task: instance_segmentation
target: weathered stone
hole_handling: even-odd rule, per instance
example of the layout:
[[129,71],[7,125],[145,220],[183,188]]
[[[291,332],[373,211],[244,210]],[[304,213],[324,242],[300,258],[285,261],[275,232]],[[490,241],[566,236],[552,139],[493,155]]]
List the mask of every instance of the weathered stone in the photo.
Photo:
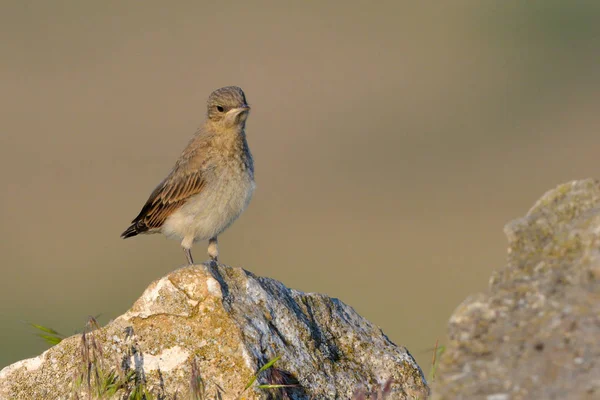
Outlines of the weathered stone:
[[600,394],[600,183],[595,180],[584,180],[565,184],[545,194],[525,216],[506,225],[505,230],[509,243],[507,265],[495,271],[491,279],[489,292],[469,297],[457,308],[450,320],[449,333],[450,342],[440,362],[437,379],[433,389],[435,399],[599,399]]
[[[253,399],[276,398],[305,399],[349,399],[360,384],[375,393],[390,378],[394,380],[391,398],[424,398],[427,388],[422,372],[407,350],[392,343],[381,331],[339,300],[322,295],[295,291],[272,279],[260,278],[240,268],[201,265],[181,268],[151,284],[130,310],[107,325],[85,335],[86,346],[82,346],[82,334],[67,338],[38,357],[13,364],[0,371],[0,399],[48,399],[89,398],[99,395],[109,398],[122,398],[133,390],[145,390],[160,399],[217,398],[235,400],[260,367],[277,356],[281,357],[274,366],[259,375],[257,383],[296,384],[292,387],[280,389],[259,389],[254,385],[239,398]],[[114,382],[119,389],[114,395],[106,388],[98,388],[97,382]],[[111,370],[116,372],[110,379],[105,378]],[[91,371],[89,387],[87,371]],[[97,370],[101,379],[94,378]]]

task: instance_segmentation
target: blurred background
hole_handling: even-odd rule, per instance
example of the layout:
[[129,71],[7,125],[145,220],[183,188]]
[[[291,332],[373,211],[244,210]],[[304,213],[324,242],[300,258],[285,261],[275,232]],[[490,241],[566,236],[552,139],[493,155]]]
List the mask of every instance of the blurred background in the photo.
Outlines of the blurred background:
[[[178,243],[157,235],[121,240],[119,236],[172,165],[204,117],[207,95],[223,85],[240,85],[253,108],[247,126],[248,140],[255,158],[257,187],[252,203],[240,219],[220,239],[221,261],[282,281],[289,287],[338,297],[383,329],[394,342],[407,347],[427,371],[435,341],[444,341],[447,321],[455,307],[469,294],[486,290],[490,272],[505,262],[506,246],[503,224],[524,214],[545,191],[571,179],[600,176],[600,45],[600,1],[505,1],[403,2],[207,2],[117,1],[87,2],[4,1],[0,3],[0,253],[0,367],[37,354],[47,347],[22,321],[41,323],[69,336],[84,325],[87,315],[99,315],[103,324],[127,310],[149,283],[186,262]],[[206,244],[193,248],[196,260],[206,259]]]

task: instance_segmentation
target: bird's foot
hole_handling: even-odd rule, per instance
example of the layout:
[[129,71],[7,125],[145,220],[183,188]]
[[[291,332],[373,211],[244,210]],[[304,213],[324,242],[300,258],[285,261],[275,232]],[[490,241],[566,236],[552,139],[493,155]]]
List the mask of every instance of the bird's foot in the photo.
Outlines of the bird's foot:
[[189,265],[193,265],[194,263],[191,252],[191,250],[189,249],[184,248],[184,250],[188,264]]

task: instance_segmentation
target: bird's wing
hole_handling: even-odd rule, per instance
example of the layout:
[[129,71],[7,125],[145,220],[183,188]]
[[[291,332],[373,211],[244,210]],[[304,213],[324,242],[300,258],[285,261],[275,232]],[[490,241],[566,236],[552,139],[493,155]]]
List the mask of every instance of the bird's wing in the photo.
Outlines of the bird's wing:
[[203,136],[197,135],[190,142],[182,154],[171,173],[157,186],[150,196],[137,217],[132,222],[131,226],[121,235],[125,238],[161,227],[169,216],[180,207],[191,197],[201,192],[205,186],[205,180],[203,172],[206,166],[206,152],[199,152],[198,140],[202,140]]
[[160,228],[168,217],[181,206],[191,197],[201,192],[205,183],[200,170],[186,172],[174,170],[152,193],[138,216],[131,222],[140,228],[144,227],[148,230]]

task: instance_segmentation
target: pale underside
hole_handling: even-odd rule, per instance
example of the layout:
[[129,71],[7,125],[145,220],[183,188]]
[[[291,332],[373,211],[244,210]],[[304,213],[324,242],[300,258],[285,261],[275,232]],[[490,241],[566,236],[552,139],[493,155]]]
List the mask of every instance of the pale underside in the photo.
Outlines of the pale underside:
[[205,186],[201,192],[191,197],[178,209],[173,212],[165,221],[161,228],[153,230],[153,232],[161,232],[170,238],[180,240],[183,248],[190,249],[193,243],[197,241],[215,238],[235,221],[248,205],[251,199],[255,186],[252,176],[246,171],[238,169],[232,165],[220,172],[219,177],[215,176],[211,183]]

